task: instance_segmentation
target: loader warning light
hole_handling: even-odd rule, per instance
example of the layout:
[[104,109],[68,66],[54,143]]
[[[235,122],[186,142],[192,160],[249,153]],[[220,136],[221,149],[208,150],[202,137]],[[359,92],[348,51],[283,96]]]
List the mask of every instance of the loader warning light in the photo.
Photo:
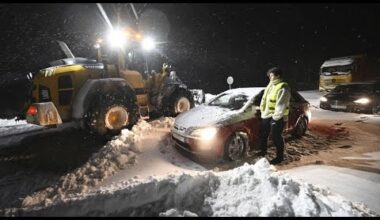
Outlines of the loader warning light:
[[31,105],[28,109],[27,111],[27,115],[36,115],[38,111],[36,106],[35,105]]

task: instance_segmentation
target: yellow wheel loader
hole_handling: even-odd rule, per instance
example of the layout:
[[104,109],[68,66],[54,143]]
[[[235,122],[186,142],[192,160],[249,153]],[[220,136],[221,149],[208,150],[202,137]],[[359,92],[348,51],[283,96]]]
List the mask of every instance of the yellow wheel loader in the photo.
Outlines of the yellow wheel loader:
[[99,56],[97,60],[75,57],[64,42],[57,41],[67,58],[51,62],[51,66],[41,70],[32,76],[32,97],[26,112],[26,122],[43,126],[54,127],[63,123],[73,123],[100,135],[113,135],[118,133],[124,128],[132,127],[139,118],[148,119],[151,111],[160,112],[167,116],[175,116],[180,113],[188,110],[194,106],[194,100],[192,94],[185,84],[181,82],[174,72],[168,73],[165,65],[160,75],[165,77],[160,80],[161,84],[157,86],[153,76],[146,81],[140,72],[126,68],[119,64],[111,64],[105,61],[103,62]]

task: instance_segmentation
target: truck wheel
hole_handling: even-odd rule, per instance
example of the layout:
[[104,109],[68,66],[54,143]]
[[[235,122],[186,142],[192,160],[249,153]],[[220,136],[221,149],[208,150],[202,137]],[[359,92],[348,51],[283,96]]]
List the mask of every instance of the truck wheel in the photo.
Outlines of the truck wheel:
[[178,92],[173,94],[173,96],[170,102],[169,103],[169,115],[174,117],[183,112],[187,111],[192,108],[194,107],[194,99],[191,93],[190,92],[180,91]]
[[137,119],[136,111],[137,107],[134,103],[133,98],[127,96],[119,95],[102,95],[94,102],[89,111],[87,118],[87,124],[92,132],[96,133],[100,135],[115,135],[119,134],[122,129],[126,128],[130,128],[136,123]]

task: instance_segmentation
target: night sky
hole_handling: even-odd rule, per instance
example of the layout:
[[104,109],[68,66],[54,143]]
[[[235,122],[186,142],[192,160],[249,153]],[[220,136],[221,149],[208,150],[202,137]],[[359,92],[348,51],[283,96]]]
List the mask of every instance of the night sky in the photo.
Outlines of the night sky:
[[[274,66],[284,69],[285,79],[291,83],[298,82],[305,82],[317,87],[319,66],[328,58],[360,54],[367,54],[380,57],[380,47],[378,42],[380,38],[380,4],[330,4],[326,3],[282,4],[245,3],[237,4],[202,4],[164,3],[160,4],[148,3],[136,3],[134,5],[140,16],[140,27],[151,32],[162,43],[159,48],[160,53],[166,55],[175,68],[179,77],[192,88],[199,88],[211,93],[218,93],[228,88],[225,80],[230,74],[235,80],[233,87],[261,86],[267,85],[266,70]],[[1,33],[0,38],[0,72],[3,77],[0,81],[4,88],[4,82],[47,66],[49,61],[64,58],[54,40],[65,41],[77,57],[95,58],[95,51],[93,47],[95,40],[107,30],[107,26],[95,3],[56,4],[0,4]],[[135,19],[129,4],[107,4],[102,4],[112,23],[116,24],[116,10],[120,10],[124,24],[130,24]],[[152,69],[158,69],[158,54],[150,56]]]

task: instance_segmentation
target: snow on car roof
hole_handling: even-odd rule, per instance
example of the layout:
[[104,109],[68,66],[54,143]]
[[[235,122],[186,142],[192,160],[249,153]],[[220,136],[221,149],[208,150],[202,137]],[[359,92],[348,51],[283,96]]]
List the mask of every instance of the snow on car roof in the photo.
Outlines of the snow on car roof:
[[338,66],[342,66],[351,64],[355,61],[351,58],[344,58],[344,59],[328,60],[323,63],[321,67],[321,68],[325,67]]
[[248,87],[244,88],[237,88],[225,91],[217,95],[224,94],[245,94],[250,97],[254,96],[261,92],[266,87]]

